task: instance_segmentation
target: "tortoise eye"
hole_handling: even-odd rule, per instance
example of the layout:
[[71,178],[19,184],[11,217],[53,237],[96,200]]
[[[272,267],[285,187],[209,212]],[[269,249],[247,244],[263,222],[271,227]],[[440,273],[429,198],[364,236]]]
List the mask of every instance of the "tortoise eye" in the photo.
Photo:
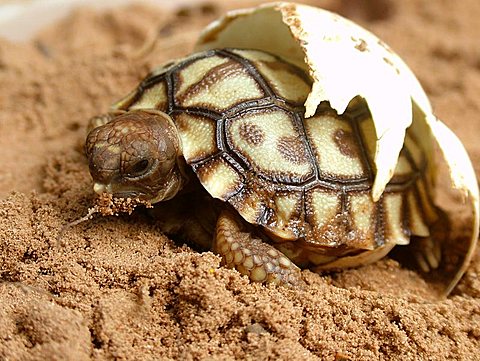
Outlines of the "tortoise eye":
[[127,170],[126,175],[129,177],[137,177],[142,175],[148,170],[149,166],[149,161],[146,159],[141,159],[135,163]]

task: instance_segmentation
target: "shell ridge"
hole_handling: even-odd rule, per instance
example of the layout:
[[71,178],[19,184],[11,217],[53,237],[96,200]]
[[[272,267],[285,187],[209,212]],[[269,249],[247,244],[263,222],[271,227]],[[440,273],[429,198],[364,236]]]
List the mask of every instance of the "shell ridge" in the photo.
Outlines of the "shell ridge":
[[375,225],[374,234],[374,238],[378,247],[382,246],[386,243],[384,220],[384,196],[382,195],[380,199],[376,202],[374,202],[374,212],[375,216],[374,219]]
[[175,99],[174,95],[175,89],[175,85],[173,77],[173,71],[172,71],[168,73],[167,74],[166,78],[167,94],[167,104],[168,108],[167,111],[168,115],[172,115],[172,113],[175,107]]
[[308,157],[309,157],[313,165],[314,175],[315,181],[317,181],[321,178],[319,177],[320,173],[320,167],[316,158],[313,150],[312,145],[306,131],[303,117],[296,112],[293,112],[295,125],[300,133],[304,143],[307,150]]

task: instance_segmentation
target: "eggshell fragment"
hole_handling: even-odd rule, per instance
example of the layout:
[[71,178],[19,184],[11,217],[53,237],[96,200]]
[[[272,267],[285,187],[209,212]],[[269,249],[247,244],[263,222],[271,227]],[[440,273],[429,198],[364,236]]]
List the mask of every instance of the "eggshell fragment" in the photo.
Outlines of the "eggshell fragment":
[[451,182],[454,188],[461,192],[465,203],[471,208],[472,228],[468,247],[465,255],[463,261],[444,292],[445,297],[451,292],[466,271],[475,251],[479,234],[480,222],[479,199],[479,191],[478,184],[473,166],[463,145],[454,133],[442,122],[433,115],[425,116],[426,125],[431,129],[434,139],[441,151],[448,168]]

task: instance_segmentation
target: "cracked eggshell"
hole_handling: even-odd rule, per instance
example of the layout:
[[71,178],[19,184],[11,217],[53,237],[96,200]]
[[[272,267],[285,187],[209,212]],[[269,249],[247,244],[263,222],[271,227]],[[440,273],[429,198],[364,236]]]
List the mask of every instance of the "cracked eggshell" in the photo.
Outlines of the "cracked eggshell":
[[[432,108],[424,91],[413,73],[397,54],[373,34],[345,18],[325,10],[295,3],[280,2],[265,4],[256,8],[232,11],[208,26],[201,34],[195,50],[231,47],[263,50],[277,55],[295,64],[308,72],[313,81],[312,89],[305,103],[306,117],[313,116],[320,102],[327,101],[341,115],[354,97],[360,96],[366,101],[372,116],[376,133],[376,147],[374,159],[376,174],[371,194],[375,201],[379,199],[394,172],[400,151],[403,145],[406,129],[413,123],[412,131],[416,132],[428,157],[433,158],[433,144],[437,143],[449,168],[452,187],[464,193],[472,209],[473,219],[470,247],[460,271],[450,285],[449,290],[456,284],[463,273],[472,255],[478,235],[478,187],[472,164],[462,144],[450,130],[432,114]],[[435,177],[434,161],[430,161],[429,176]]]
[[444,292],[445,297],[451,292],[466,271],[470,262],[474,255],[479,235],[480,221],[479,198],[479,192],[478,183],[474,169],[470,159],[463,145],[456,135],[442,122],[431,113],[424,116],[425,123],[433,135],[433,139],[441,151],[448,168],[451,182],[454,189],[460,191],[463,196],[464,200],[470,207],[472,221],[471,224],[471,233],[469,243],[463,261]]

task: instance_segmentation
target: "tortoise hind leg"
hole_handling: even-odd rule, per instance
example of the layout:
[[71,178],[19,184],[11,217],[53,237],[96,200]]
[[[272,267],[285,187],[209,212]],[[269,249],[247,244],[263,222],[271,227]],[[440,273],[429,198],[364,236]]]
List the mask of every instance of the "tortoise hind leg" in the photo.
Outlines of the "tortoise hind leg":
[[436,220],[430,222],[429,231],[425,234],[421,234],[414,232],[412,232],[410,251],[413,255],[417,264],[421,270],[427,273],[438,268],[442,257],[442,243],[449,239],[450,231],[450,223],[446,214],[438,208],[431,206],[435,213]]
[[258,282],[271,282],[289,286],[299,287],[303,286],[303,282],[300,269],[277,249],[258,238],[246,230],[243,222],[230,211],[222,211],[218,219],[216,227],[216,236],[214,242],[214,251],[221,255],[223,263],[230,268],[234,268],[242,274],[247,275],[251,281]]
[[438,269],[441,259],[441,245],[439,241],[431,238],[433,237],[415,237],[412,241],[412,252],[415,258],[417,264],[423,272],[429,272],[433,269]]

